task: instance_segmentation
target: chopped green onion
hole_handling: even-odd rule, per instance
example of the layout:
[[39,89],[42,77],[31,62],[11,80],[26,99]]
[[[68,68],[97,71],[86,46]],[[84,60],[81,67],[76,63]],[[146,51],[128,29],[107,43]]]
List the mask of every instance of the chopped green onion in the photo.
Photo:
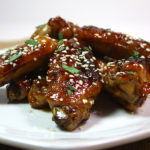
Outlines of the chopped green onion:
[[139,52],[135,51],[134,51],[132,56],[128,58],[137,59],[139,58]]
[[62,40],[61,40],[56,44],[59,46],[63,44],[64,42],[63,38]]
[[80,51],[78,51],[75,53],[79,55],[80,53]]
[[47,24],[42,24],[37,26],[36,25],[36,29],[38,29],[43,26]]
[[76,74],[80,72],[81,71],[73,67],[68,66],[64,64],[62,64],[62,67],[67,71],[71,73]]
[[68,89],[67,92],[70,97],[72,93],[71,90]]
[[65,47],[62,47],[54,51],[57,52],[61,51],[65,49]]
[[73,47],[76,48],[78,46],[75,44],[73,44]]
[[88,28],[92,28],[94,26],[90,25],[85,25],[84,27]]
[[70,90],[75,91],[77,91],[77,89],[72,86],[68,84],[67,85],[69,89],[70,87]]
[[89,47],[83,47],[84,50],[90,51]]
[[110,31],[111,29],[112,28],[107,28],[104,30]]
[[62,40],[63,39],[63,35],[62,32],[59,32],[58,35],[59,40]]
[[135,72],[129,71],[126,73],[133,75],[135,74]]
[[35,46],[39,44],[37,41],[33,40],[26,40],[25,43],[28,44]]
[[18,53],[14,55],[9,57],[9,62],[7,63],[9,63],[15,60],[21,56],[22,56],[22,53]]

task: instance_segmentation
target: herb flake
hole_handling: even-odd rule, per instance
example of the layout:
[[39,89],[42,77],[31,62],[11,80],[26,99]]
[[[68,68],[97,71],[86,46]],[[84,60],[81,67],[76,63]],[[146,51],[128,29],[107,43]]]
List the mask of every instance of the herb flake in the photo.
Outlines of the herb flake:
[[68,84],[67,85],[67,86],[70,90],[75,91],[77,91],[77,89],[72,86]]
[[33,40],[26,40],[25,43],[28,44],[35,46],[39,44],[37,41]]
[[70,97],[72,93],[70,89],[67,89],[68,96]]
[[135,74],[135,72],[129,71],[126,73],[133,75]]
[[63,38],[62,40],[61,40],[56,44],[59,46],[63,44],[64,42]]
[[62,47],[54,51],[57,52],[61,51],[65,49],[65,47]]
[[22,56],[22,53],[18,53],[9,57],[9,62],[7,63],[9,63],[15,60],[21,56]]
[[71,73],[76,74],[80,72],[81,71],[73,67],[68,66],[64,64],[62,64],[62,67],[67,71]]
[[85,25],[84,27],[88,28],[92,28],[94,26],[90,25]]
[[138,59],[139,57],[139,52],[135,51],[134,51],[132,56],[128,58],[134,59]]
[[73,47],[76,48],[77,46],[77,44],[73,44]]
[[90,51],[89,47],[85,47],[87,46],[83,47],[84,50],[89,51]]
[[77,51],[76,54],[80,55],[80,51]]
[[59,32],[58,35],[59,40],[62,40],[63,39],[63,35],[62,32]]

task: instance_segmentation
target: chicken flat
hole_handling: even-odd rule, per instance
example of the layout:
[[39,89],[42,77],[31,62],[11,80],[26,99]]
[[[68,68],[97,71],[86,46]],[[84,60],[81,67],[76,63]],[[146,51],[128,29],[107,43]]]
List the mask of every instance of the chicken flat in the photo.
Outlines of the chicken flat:
[[45,76],[39,76],[37,77],[39,78],[35,79],[34,80],[29,91],[28,96],[28,101],[33,108],[44,108],[48,106],[48,103],[46,97],[47,88],[46,88],[48,85],[48,83]]
[[50,55],[57,47],[54,41],[48,37],[40,37],[36,40],[27,40],[25,44],[9,50],[5,53],[0,56],[0,73],[1,71],[0,78],[0,86],[1,86],[7,83],[20,77],[21,76],[26,74],[37,68],[38,68],[48,63],[49,57]]
[[90,114],[90,110],[94,102],[95,97],[100,93],[101,88],[101,84],[100,77],[98,73],[98,65],[96,59],[92,54],[90,48],[86,46],[81,44],[76,38],[69,40],[63,39],[58,43],[59,47],[54,53],[54,55],[50,58],[50,62],[47,80],[48,84],[46,97],[49,104],[53,113],[53,119],[58,125],[64,129],[69,130],[73,130],[78,126],[80,122],[89,118]]
[[76,37],[84,41],[90,45],[94,51],[96,53],[100,55],[98,56],[106,56],[111,57],[117,59],[126,59],[131,56],[134,52],[135,51],[139,52],[139,55],[143,57],[149,58],[150,56],[150,43],[145,41],[141,39],[136,39],[126,34],[114,32],[108,29],[104,29],[93,26],[86,26],[82,27],[82,28],[70,22],[65,21],[64,19],[60,17],[56,17],[49,20],[48,25],[50,26],[51,30],[52,31],[48,34],[54,38],[58,38],[60,31],[65,39],[66,38]]
[[150,74],[148,70],[148,67],[144,58],[137,59],[131,58],[130,58],[126,60],[124,59],[120,60],[106,59],[110,61],[107,63],[101,60],[99,60],[100,74],[102,78],[102,82],[105,89],[107,91],[117,98],[118,102],[122,104],[126,109],[130,111],[134,111],[143,104],[147,97],[147,96],[150,92],[150,85],[148,82],[150,78]]
[[21,102],[28,99],[27,98],[27,97],[30,89],[33,83],[33,79],[34,80],[37,78],[42,76],[42,77],[46,75],[48,67],[48,64],[43,64],[45,65],[40,68],[35,70],[34,70],[31,72],[23,76],[22,76],[17,79],[13,80],[8,84],[7,89],[7,96],[10,102]]

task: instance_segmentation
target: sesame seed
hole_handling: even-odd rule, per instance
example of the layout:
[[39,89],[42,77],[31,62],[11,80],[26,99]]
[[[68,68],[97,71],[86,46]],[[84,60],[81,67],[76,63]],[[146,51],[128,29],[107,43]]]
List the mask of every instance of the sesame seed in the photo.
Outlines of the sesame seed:
[[79,80],[79,84],[82,85],[83,85],[83,81],[81,80]]
[[94,82],[91,84],[96,85],[98,84]]
[[69,75],[69,77],[74,77],[74,75]]
[[13,63],[13,67],[17,66],[16,65],[16,63]]
[[40,82],[38,81],[35,83],[40,84]]
[[134,41],[130,40],[125,43],[129,44],[132,44],[133,42]]
[[5,59],[7,57],[4,55],[3,54],[2,59]]
[[84,99],[82,100],[85,105],[88,101],[87,100],[87,99]]
[[42,39],[41,42],[46,43],[46,40],[44,39]]
[[110,31],[109,33],[108,31],[107,35],[111,35]]
[[95,37],[102,38],[102,36],[101,36],[97,33],[94,34]]
[[59,65],[56,65],[56,68],[60,68]]
[[142,55],[140,58],[144,58],[146,57]]
[[60,98],[60,101],[63,101],[63,98]]
[[75,81],[72,79],[68,80],[73,83]]
[[35,61],[37,61],[37,58],[35,57],[32,59]]
[[42,79],[41,76],[38,76],[38,79]]
[[55,96],[53,95],[51,96],[49,97],[51,98],[55,98]]
[[147,50],[149,53],[150,49],[150,48],[146,48],[146,52]]
[[90,101],[90,104],[93,105],[94,104],[94,100]]
[[125,72],[118,72],[117,71],[116,76],[121,74],[125,74]]

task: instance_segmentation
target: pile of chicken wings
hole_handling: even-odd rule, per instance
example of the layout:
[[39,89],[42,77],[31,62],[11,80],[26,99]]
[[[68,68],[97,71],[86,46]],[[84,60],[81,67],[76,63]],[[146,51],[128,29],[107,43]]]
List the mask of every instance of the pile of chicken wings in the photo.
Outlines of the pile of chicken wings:
[[0,86],[7,84],[7,96],[11,102],[15,101],[20,102],[27,99],[30,104],[33,108],[44,108],[49,106],[53,114],[53,119],[60,128],[71,131],[75,129],[82,121],[87,120],[90,116],[90,111],[94,103],[96,96],[100,94],[101,90],[105,90],[113,96],[115,101],[121,104],[127,111],[134,111],[143,104],[150,92],[150,76],[149,72],[150,68],[150,43],[147,42],[141,39],[136,39],[126,34],[114,32],[108,29],[104,29],[93,26],[87,26],[79,27],[79,26],[67,21],[60,17],[59,17],[49,19],[48,23],[38,26],[36,30],[33,34],[30,39],[26,40],[24,44],[8,50],[0,56]]

